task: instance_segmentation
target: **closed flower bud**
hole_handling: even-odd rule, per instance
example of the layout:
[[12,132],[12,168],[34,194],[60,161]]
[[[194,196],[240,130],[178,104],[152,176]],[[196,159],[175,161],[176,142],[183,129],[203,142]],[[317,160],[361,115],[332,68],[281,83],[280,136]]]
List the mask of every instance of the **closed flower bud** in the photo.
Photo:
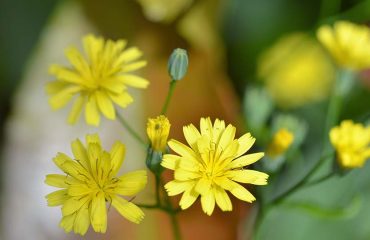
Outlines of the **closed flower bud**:
[[148,119],[147,128],[147,134],[150,141],[150,147],[155,151],[163,152],[166,150],[167,142],[168,137],[170,129],[170,122],[165,116],[161,115],[155,118],[150,118]]
[[146,166],[154,173],[157,174],[161,174],[164,169],[161,165],[162,160],[163,156],[163,153],[159,151],[156,151],[151,148],[149,148],[147,154],[146,162]]
[[267,152],[270,157],[275,157],[281,155],[285,153],[292,143],[294,139],[294,135],[288,130],[284,128],[282,130],[281,128],[278,132],[277,131],[273,137],[272,141],[269,146]]
[[188,56],[186,50],[178,48],[172,52],[172,53],[169,59],[168,66],[168,72],[172,80],[181,80],[185,75],[187,71],[188,67]]

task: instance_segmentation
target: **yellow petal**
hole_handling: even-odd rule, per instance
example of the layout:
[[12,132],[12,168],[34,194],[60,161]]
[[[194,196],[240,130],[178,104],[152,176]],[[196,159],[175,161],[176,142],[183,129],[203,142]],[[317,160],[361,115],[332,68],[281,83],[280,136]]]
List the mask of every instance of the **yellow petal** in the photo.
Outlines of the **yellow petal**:
[[86,136],[86,142],[87,144],[94,143],[98,145],[99,146],[101,146],[101,142],[100,138],[98,134],[89,134],[87,135]]
[[149,81],[141,77],[134,75],[128,74],[124,74],[126,75],[121,75],[116,77],[117,80],[125,84],[126,85],[137,88],[147,88],[149,84]]
[[82,143],[79,139],[75,139],[71,144],[72,151],[76,161],[80,162],[84,168],[88,170],[90,165],[86,150]]
[[243,183],[247,183],[257,185],[265,185],[267,184],[268,174],[254,170],[234,170],[236,171],[231,171],[227,172],[227,176],[232,179],[231,180]]
[[70,157],[63,153],[57,153],[57,156],[53,158],[53,160],[57,167],[58,166],[62,171],[63,169],[62,167],[65,162],[69,161],[73,161]]
[[90,34],[83,38],[83,44],[85,52],[86,52],[91,64],[95,66],[100,56],[100,54],[103,48],[104,42],[103,38],[98,38]]
[[101,91],[96,91],[95,94],[96,99],[98,106],[100,110],[107,119],[114,120],[115,118],[115,110],[112,102],[109,97],[105,92]]
[[131,95],[126,92],[122,92],[121,94],[117,94],[109,92],[108,94],[112,101],[122,108],[126,108],[129,104],[133,102],[133,97],[132,99]]
[[89,65],[79,51],[74,47],[70,47],[66,49],[65,53],[68,59],[76,70],[83,76],[87,78],[91,78],[91,74]]
[[67,182],[66,184],[67,176],[63,175],[55,174],[49,174],[47,175],[46,176],[45,183],[51,186],[62,188],[67,188],[68,186]]
[[224,131],[221,136],[219,140],[218,147],[222,149],[226,149],[233,141],[235,136],[236,128],[229,124]]
[[66,189],[62,189],[62,190],[55,191],[47,195],[46,196],[48,206],[59,206],[64,204],[64,203],[69,197]]
[[98,192],[92,199],[91,209],[90,216],[92,226],[95,232],[105,233],[107,228],[107,217],[105,201],[104,193],[102,192]]
[[220,178],[216,179],[215,178],[215,182],[222,188],[229,191],[236,197],[239,199],[247,202],[251,202],[255,200],[255,198],[249,191],[239,184],[225,177]]
[[232,204],[230,199],[227,193],[221,188],[217,186],[213,188],[213,191],[217,205],[219,206],[222,211],[232,211]]
[[169,196],[173,196],[182,193],[187,190],[194,187],[195,183],[194,181],[180,181],[174,180],[169,182],[164,186]]
[[147,65],[147,62],[145,61],[139,61],[129,64],[123,66],[122,68],[122,72],[129,72],[137,70]]
[[200,128],[202,137],[203,136],[210,136],[208,137],[212,138],[212,132],[213,128],[212,123],[209,117],[207,118],[201,118],[200,123]]
[[119,177],[119,182],[115,190],[116,193],[119,194],[126,196],[130,196],[135,195],[139,192],[146,186],[147,182],[147,174],[145,170],[141,170],[137,171],[134,171],[123,175]]
[[213,130],[213,138],[214,142],[218,142],[220,137],[222,133],[225,129],[225,122],[222,120],[216,119],[214,123]]
[[74,101],[74,102],[71,110],[68,117],[68,123],[71,124],[75,124],[79,118],[82,110],[82,108],[85,102],[85,97],[81,95]]
[[69,84],[65,82],[57,80],[47,83],[46,88],[46,92],[51,95],[55,94],[61,91],[67,87],[69,86]]
[[242,155],[248,151],[253,145],[255,141],[255,138],[252,137],[250,133],[246,133],[238,139],[239,147],[237,152],[236,157],[238,157]]
[[139,223],[141,222],[144,217],[144,214],[142,210],[134,204],[126,200],[119,197],[113,197],[112,202],[113,207],[124,217],[130,221],[138,224]]
[[194,149],[195,145],[196,147],[197,141],[198,139],[202,137],[201,136],[197,128],[192,124],[183,127],[183,130],[185,138],[189,145]]
[[89,227],[90,223],[90,217],[89,212],[88,205],[86,202],[77,213],[76,216],[73,229],[76,234],[85,235]]
[[71,196],[81,196],[86,195],[92,192],[92,189],[90,188],[85,184],[72,184],[68,189],[68,194]]
[[259,160],[264,156],[264,153],[262,152],[258,153],[249,154],[238,158],[234,160],[227,166],[229,170],[230,169],[241,168],[243,167],[251,164],[258,161]]
[[115,77],[111,77],[111,78],[106,79],[100,83],[101,85],[99,86],[103,87],[105,90],[109,90],[106,92],[111,92],[116,94],[120,94],[121,93],[127,89],[126,86]]
[[209,180],[205,178],[201,178],[201,180],[200,178],[195,186],[195,191],[199,193],[200,194],[204,195],[204,194],[208,193],[211,187],[211,183],[210,180]]
[[162,159],[161,165],[165,168],[172,169],[170,170],[175,170],[178,166],[179,162],[181,158],[182,157],[180,157],[176,155],[170,154],[165,154]]
[[201,202],[202,208],[205,213],[210,216],[213,213],[215,205],[215,196],[213,195],[213,191],[209,191],[206,194],[201,196]]
[[65,106],[71,99],[75,93],[79,92],[81,88],[78,86],[70,86],[63,89],[50,97],[49,102],[50,106],[55,110],[59,109]]
[[87,124],[91,125],[98,126],[100,122],[100,116],[98,110],[97,104],[94,96],[89,96],[86,104],[85,113],[85,117]]
[[102,150],[100,145],[97,143],[92,142],[88,144],[87,152],[90,163],[91,174],[93,175],[94,179],[97,179],[98,177],[98,172],[101,167]]
[[178,141],[173,139],[171,139],[168,143],[169,147],[174,151],[185,158],[194,159],[195,159],[196,162],[197,157],[192,149]]
[[136,47],[130,47],[121,54],[119,58],[123,60],[125,62],[129,62],[137,59],[141,57],[144,54]]
[[192,180],[199,178],[201,176],[199,172],[192,172],[184,170],[180,168],[175,170],[174,175],[175,180],[183,181]]
[[72,197],[70,198],[66,201],[65,202],[62,207],[62,212],[63,216],[66,216],[74,213],[80,209],[89,199],[88,195],[84,197]]
[[49,67],[49,73],[55,75],[58,80],[60,81],[64,81],[68,83],[78,84],[82,84],[83,82],[83,80],[79,74],[73,70],[63,67],[59,65],[54,64]]
[[65,232],[69,233],[73,228],[74,223],[75,222],[76,214],[76,213],[66,216],[63,216],[63,217],[60,222],[59,226],[65,230]]
[[116,141],[114,145],[112,147],[111,152],[110,150],[111,162],[112,176],[116,175],[116,174],[119,170],[124,160],[126,151],[125,145],[118,141]]
[[194,192],[194,188],[190,188],[186,190],[185,190],[184,194],[183,194],[179,203],[181,209],[186,209],[188,208],[195,202],[199,195],[200,194],[195,191]]

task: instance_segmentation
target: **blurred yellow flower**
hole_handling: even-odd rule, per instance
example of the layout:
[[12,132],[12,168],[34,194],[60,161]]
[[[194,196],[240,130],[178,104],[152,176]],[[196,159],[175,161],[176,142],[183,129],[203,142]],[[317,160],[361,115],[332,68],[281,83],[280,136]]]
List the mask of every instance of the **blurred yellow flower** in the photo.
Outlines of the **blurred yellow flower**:
[[274,135],[272,140],[268,147],[267,154],[272,157],[275,157],[280,155],[286,152],[286,151],[290,146],[293,143],[294,137],[293,133],[288,130],[284,128],[282,128],[277,131]]
[[95,232],[106,233],[107,225],[107,217],[106,202],[113,206],[122,216],[135,223],[139,223],[143,219],[144,215],[141,209],[129,201],[118,195],[133,196],[143,189],[147,182],[146,170],[141,170],[128,173],[116,178],[116,176],[123,162],[125,153],[125,146],[121,143],[117,141],[109,152],[103,150],[98,135],[86,135],[87,148],[77,139],[71,143],[74,160],[61,152],[53,159],[55,163],[66,175],[54,174],[50,174],[46,176],[45,183],[51,186],[57,187],[62,189],[46,195],[48,206],[62,206],[62,217],[60,225],[66,232],[73,231],[78,234],[84,235],[91,224]]
[[190,146],[189,147],[175,140],[170,140],[168,144],[171,149],[179,155],[167,154],[163,156],[162,166],[169,169],[174,170],[174,180],[167,183],[165,186],[169,196],[173,196],[183,193],[182,197],[179,203],[182,209],[187,209],[193,204],[200,194],[202,209],[207,215],[211,215],[214,210],[215,202],[220,207],[222,211],[232,211],[232,204],[228,195],[225,190],[229,191],[236,197],[247,202],[251,202],[256,199],[250,192],[236,182],[259,185],[263,185],[267,184],[268,175],[259,171],[244,169],[244,167],[257,161],[263,157],[264,153],[261,152],[242,156],[253,146],[255,140],[248,132],[238,139],[234,139],[236,128],[230,124],[225,128],[225,122],[217,119],[212,126],[211,118],[201,118],[200,123],[200,131],[192,124],[184,127],[183,130],[186,140]]
[[334,79],[334,68],[325,53],[317,42],[306,35],[302,33],[294,33],[280,39],[276,44],[261,55],[258,65],[258,75],[265,81],[266,87],[269,93],[280,107],[287,108],[292,108],[301,106],[307,103],[321,100],[328,96]]
[[150,118],[148,119],[147,128],[147,134],[149,138],[151,144],[151,148],[155,151],[165,152],[167,144],[167,140],[169,135],[170,130],[170,126],[171,126],[169,121],[165,116],[161,115],[155,118]]
[[127,91],[127,86],[138,88],[145,88],[149,85],[147,80],[129,73],[146,65],[146,61],[137,60],[143,53],[134,46],[125,50],[126,40],[119,40],[115,42],[111,40],[106,41],[102,38],[98,38],[92,35],[86,35],[83,40],[83,45],[86,53],[86,57],[81,54],[75,47],[71,47],[66,50],[66,55],[73,67],[64,67],[60,65],[52,65],[49,70],[57,79],[47,85],[47,91],[50,96],[49,103],[53,109],[58,109],[64,107],[76,95],[72,108],[68,118],[68,122],[73,124],[78,120],[83,107],[85,104],[85,119],[88,124],[97,126],[100,122],[100,111],[107,119],[115,120],[115,112],[114,103],[123,108],[124,108],[134,100]]
[[356,124],[351,120],[343,120],[340,125],[335,127],[330,130],[330,140],[335,149],[337,153],[337,159],[340,165],[344,168],[351,168],[362,167],[367,159],[370,157],[370,126],[365,127],[361,124],[357,123]]
[[326,25],[320,27],[317,32],[317,36],[320,41],[326,48],[330,53],[337,63],[339,65],[345,68],[356,70],[361,70],[365,69],[370,68],[370,30],[367,26],[363,25],[358,25],[350,22],[344,21],[337,21],[333,27]]
[[137,0],[142,6],[143,7],[143,11],[146,17],[150,20],[156,22],[170,22],[176,19],[176,17],[189,7],[193,0],[175,0],[177,1],[171,0]]

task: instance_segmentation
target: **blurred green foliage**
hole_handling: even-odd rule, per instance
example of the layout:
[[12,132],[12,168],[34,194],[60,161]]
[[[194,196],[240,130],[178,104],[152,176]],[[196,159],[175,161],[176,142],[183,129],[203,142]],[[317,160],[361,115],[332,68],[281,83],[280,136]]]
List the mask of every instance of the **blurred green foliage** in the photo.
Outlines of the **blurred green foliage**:
[[1,144],[3,124],[7,115],[9,114],[11,101],[13,94],[23,75],[25,66],[29,57],[38,41],[40,34],[58,0],[2,0],[0,3],[0,142]]

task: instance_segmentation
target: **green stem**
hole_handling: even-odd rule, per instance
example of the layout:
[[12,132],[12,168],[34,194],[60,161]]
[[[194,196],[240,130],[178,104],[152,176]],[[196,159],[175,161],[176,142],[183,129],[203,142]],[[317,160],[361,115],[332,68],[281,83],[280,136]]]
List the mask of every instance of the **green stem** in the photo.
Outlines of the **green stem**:
[[278,204],[286,198],[295,192],[301,187],[306,184],[307,180],[316,172],[316,170],[320,168],[325,161],[324,160],[326,159],[321,158],[315,165],[306,175],[306,176],[299,181],[295,186],[291,188],[285,193],[274,199],[272,203],[270,203],[276,205]]
[[161,190],[164,191],[162,179],[160,175],[155,175],[155,187],[156,203],[154,204],[136,204],[137,206],[148,209],[155,209],[160,210],[167,213],[170,218],[171,223],[175,240],[181,240],[181,234],[178,221],[177,219],[177,215],[179,211],[178,209],[174,209],[167,194],[166,193],[162,194],[165,198],[164,201],[161,201]]
[[156,201],[157,205],[160,205],[161,207],[160,192],[160,175],[159,177],[156,173],[155,178],[155,189]]
[[176,215],[175,211],[174,213],[170,214],[171,221],[174,237],[175,240],[181,240],[181,234],[180,229]]
[[333,91],[331,97],[329,101],[328,109],[325,126],[323,139],[324,139],[322,155],[330,154],[331,150],[329,139],[329,132],[332,127],[337,124],[339,118],[343,103],[343,99],[345,95],[349,92],[352,86],[354,81],[353,82],[354,73],[348,70],[342,69],[338,70],[338,74]]
[[263,205],[262,202],[258,210],[255,222],[252,237],[253,235],[252,240],[257,240],[259,236],[260,229],[262,224],[262,222],[266,214],[267,210],[267,205]]
[[162,115],[165,115],[167,112],[169,104],[173,95],[173,94],[177,81],[173,80],[170,83],[169,90],[164,104],[161,112]]
[[123,126],[131,135],[133,137],[144,147],[147,148],[147,144],[140,136],[130,125],[123,117],[123,116],[118,113],[118,111],[116,111],[116,114],[119,121]]
[[304,187],[308,187],[313,186],[317,184],[321,183],[327,180],[336,175],[337,174],[333,171],[330,171],[330,172],[322,176],[321,177],[309,182],[308,183],[304,185]]

